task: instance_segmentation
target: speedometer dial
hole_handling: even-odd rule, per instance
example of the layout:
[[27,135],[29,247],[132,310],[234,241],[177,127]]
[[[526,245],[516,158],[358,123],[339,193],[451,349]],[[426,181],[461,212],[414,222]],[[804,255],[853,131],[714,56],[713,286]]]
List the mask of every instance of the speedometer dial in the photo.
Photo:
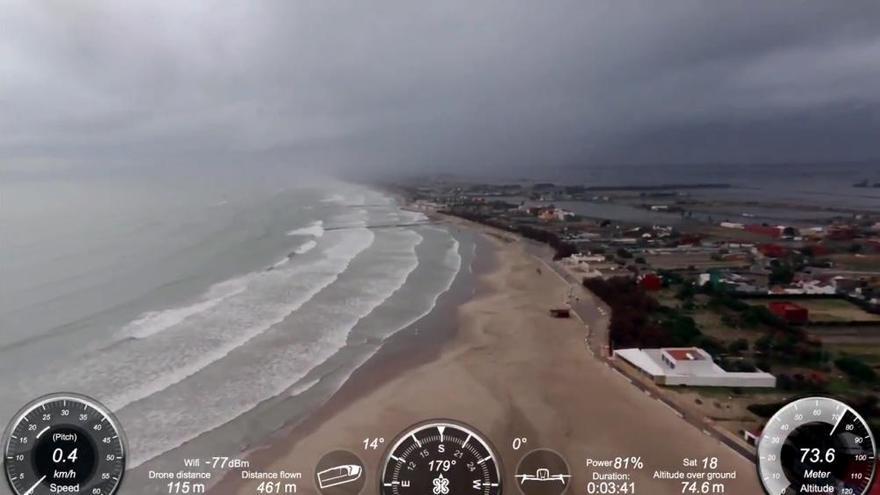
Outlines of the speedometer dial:
[[501,472],[497,455],[483,436],[471,428],[458,423],[447,421],[434,421],[412,427],[400,435],[386,454],[379,492],[384,495],[406,495],[415,494],[454,495],[458,494],[481,495],[499,495],[501,491]]
[[766,425],[758,445],[759,475],[768,495],[815,493],[839,495],[863,495],[867,493],[873,480],[876,466],[876,448],[873,436],[867,423],[858,413],[844,403],[826,397],[814,397],[797,400],[787,405],[777,412]]
[[125,442],[117,422],[108,410],[92,399],[74,394],[55,394],[37,400],[27,405],[16,415],[5,436],[4,449],[4,468],[9,483],[16,495],[52,495],[60,493],[75,493],[93,495],[112,495],[118,487],[125,470]]

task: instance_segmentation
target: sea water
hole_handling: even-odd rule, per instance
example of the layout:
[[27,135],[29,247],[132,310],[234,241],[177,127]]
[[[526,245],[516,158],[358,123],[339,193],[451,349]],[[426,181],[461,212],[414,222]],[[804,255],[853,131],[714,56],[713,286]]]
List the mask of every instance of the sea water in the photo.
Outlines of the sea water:
[[334,374],[334,387],[378,349],[387,338],[426,315],[451,285],[462,265],[460,240],[445,228],[429,224],[423,215],[402,210],[391,197],[366,187],[334,181],[279,177],[231,176],[217,179],[141,176],[34,178],[2,181],[0,191],[0,423],[6,424],[18,408],[39,395],[61,391],[91,395],[115,411],[128,436],[130,469],[234,420],[272,398],[306,395],[327,374]]

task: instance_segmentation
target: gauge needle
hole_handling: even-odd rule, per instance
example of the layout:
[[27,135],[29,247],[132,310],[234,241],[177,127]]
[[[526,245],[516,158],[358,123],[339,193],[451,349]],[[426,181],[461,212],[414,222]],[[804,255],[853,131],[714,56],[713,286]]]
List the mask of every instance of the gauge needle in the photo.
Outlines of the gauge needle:
[[45,475],[41,478],[25,492],[24,491],[23,495],[31,495],[38,486],[45,480],[47,476]]
[[838,427],[846,414],[846,413],[842,414],[841,414],[831,431],[831,432],[829,436],[833,436]]

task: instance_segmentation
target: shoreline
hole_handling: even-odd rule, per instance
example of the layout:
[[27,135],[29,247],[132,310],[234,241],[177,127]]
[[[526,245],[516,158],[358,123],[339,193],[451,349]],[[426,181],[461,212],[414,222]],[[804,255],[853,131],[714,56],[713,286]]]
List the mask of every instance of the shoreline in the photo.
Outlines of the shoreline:
[[[480,289],[455,308],[455,324],[444,317],[449,339],[435,340],[432,348],[419,348],[414,352],[397,348],[406,358],[396,360],[392,348],[372,357],[328,401],[298,425],[278,431],[271,439],[245,456],[257,471],[300,471],[304,475],[297,489],[316,494],[311,478],[319,457],[339,447],[359,454],[367,469],[367,483],[376,483],[383,449],[363,450],[363,438],[382,438],[389,441],[409,425],[433,418],[450,418],[470,424],[494,443],[504,465],[504,482],[513,486],[516,461],[523,453],[512,450],[510,438],[528,436],[530,448],[553,448],[568,458],[577,486],[586,483],[590,475],[583,467],[583,457],[601,459],[624,455],[643,456],[649,469],[631,473],[632,480],[658,494],[680,493],[680,484],[650,479],[654,469],[681,469],[682,458],[711,455],[720,458],[726,468],[741,474],[727,485],[730,493],[749,493],[760,489],[753,464],[691,426],[655,399],[647,396],[587,351],[584,342],[586,328],[575,319],[561,320],[548,318],[545,308],[562,300],[568,287],[564,280],[551,274],[540,274],[538,262],[516,236],[461,220],[443,218],[446,224],[471,229],[492,245],[493,269],[473,275]],[[256,481],[242,479],[236,470],[227,474],[209,493],[254,493]],[[443,310],[434,311],[435,318],[444,319]],[[652,421],[643,420],[650,413]]]
[[[432,307],[420,316],[382,338],[373,338],[369,332],[350,333],[345,347],[315,368],[284,392],[269,398],[227,423],[207,431],[132,468],[126,473],[128,489],[135,493],[153,494],[165,493],[164,486],[148,477],[150,472],[176,472],[190,469],[184,463],[186,459],[200,458],[206,455],[247,459],[293,432],[307,428],[321,412],[333,407],[337,402],[353,400],[408,368],[432,359],[445,342],[453,338],[455,327],[446,326],[444,315],[471,298],[475,293],[477,274],[491,270],[493,257],[475,251],[489,250],[489,244],[474,232],[448,227],[451,235],[460,243],[461,267],[448,286],[438,294]],[[203,480],[209,494],[228,478],[230,471],[209,469],[212,478]],[[358,356],[365,347],[371,354]]]
[[[483,278],[497,268],[498,254],[491,241],[481,236],[477,229],[434,216],[434,219],[452,228],[467,228],[473,236],[476,253],[471,265],[472,272],[459,275],[448,292],[442,295],[430,313],[389,338],[376,353],[355,369],[339,388],[326,401],[300,421],[283,426],[260,442],[242,451],[239,455],[258,467],[268,465],[275,456],[275,450],[291,448],[353,403],[370,394],[402,373],[438,359],[445,345],[454,340],[458,331],[457,327],[449,325],[445,313],[454,312],[469,300],[483,295],[490,290]],[[236,471],[226,471],[208,488],[207,494],[240,493],[248,481],[238,478]],[[470,291],[466,290],[468,284],[474,288]],[[310,474],[305,469],[303,475]]]

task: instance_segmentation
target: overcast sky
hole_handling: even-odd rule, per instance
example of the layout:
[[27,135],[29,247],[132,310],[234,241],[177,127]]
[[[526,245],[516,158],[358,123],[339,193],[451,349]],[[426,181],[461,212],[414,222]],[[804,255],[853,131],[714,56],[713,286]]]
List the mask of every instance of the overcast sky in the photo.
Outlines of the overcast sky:
[[78,166],[96,167],[269,162],[321,168],[490,170],[494,168],[628,163],[826,161],[880,158],[880,3],[876,1],[656,1],[384,1],[79,1],[0,0],[0,169],[20,170]]

